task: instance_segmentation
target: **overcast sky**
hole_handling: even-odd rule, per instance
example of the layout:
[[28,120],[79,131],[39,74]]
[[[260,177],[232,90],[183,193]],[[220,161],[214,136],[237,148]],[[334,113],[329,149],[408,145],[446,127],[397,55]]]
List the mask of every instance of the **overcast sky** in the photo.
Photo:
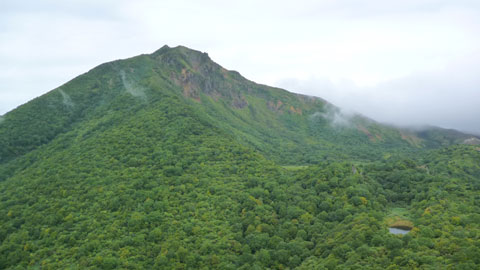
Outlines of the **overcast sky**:
[[0,5],[0,115],[56,87],[104,62],[152,52],[166,44],[170,46],[182,45],[209,53],[212,59],[226,68],[239,71],[242,75],[256,82],[281,87],[294,92],[318,96],[350,111],[355,111],[380,121],[402,125],[415,125],[428,124],[480,133],[480,1],[476,0],[364,0],[282,1],[163,1],[33,0],[1,0]]

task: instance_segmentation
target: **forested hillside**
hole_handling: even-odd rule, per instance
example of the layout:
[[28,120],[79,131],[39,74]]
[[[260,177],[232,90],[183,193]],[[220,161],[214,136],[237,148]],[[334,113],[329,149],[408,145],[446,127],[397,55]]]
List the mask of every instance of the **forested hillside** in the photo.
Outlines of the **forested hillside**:
[[[172,48],[164,47],[154,53],[103,64],[48,93],[4,115],[0,126],[0,269],[455,269],[478,269],[480,262],[480,150],[479,146],[459,144],[473,136],[454,131],[432,128],[420,132],[388,126],[358,115],[348,115],[323,99],[300,95],[248,81],[237,72],[227,70],[210,60],[208,55],[183,47]],[[403,236],[391,234],[388,228],[400,224],[412,230]]]

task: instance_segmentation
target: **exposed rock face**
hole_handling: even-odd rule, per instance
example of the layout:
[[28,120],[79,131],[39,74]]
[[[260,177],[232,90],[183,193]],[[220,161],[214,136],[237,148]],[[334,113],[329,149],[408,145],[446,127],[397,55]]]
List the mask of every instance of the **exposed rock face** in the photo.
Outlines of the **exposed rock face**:
[[464,144],[475,145],[480,145],[480,139],[474,137],[464,140],[463,144],[464,142]]
[[181,47],[171,49],[167,47],[159,50],[154,55],[160,63],[167,66],[171,71],[170,79],[178,86],[183,89],[183,95],[201,103],[200,97],[202,93],[211,97],[215,100],[223,99],[230,102],[233,108],[241,109],[247,106],[248,102],[242,93],[245,89],[245,81],[238,72],[229,71],[212,61],[207,54]]

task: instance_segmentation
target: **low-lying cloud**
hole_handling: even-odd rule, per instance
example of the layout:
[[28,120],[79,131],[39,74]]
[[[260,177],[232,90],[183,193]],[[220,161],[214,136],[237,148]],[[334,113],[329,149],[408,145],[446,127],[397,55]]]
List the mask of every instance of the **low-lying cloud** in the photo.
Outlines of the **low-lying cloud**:
[[146,100],[146,98],[145,89],[142,87],[138,85],[137,85],[128,78],[127,79],[126,73],[122,70],[120,73],[125,90],[130,94],[135,97],[142,98],[140,99]]
[[321,97],[340,107],[360,113],[378,121],[404,126],[434,125],[446,128],[452,128],[463,131],[480,134],[480,78],[477,73],[480,68],[480,55],[476,55],[467,59],[451,64],[447,68],[433,72],[416,73],[405,77],[383,82],[371,87],[359,87],[349,80],[334,82],[325,78],[311,78],[306,80],[290,79],[280,81],[277,85],[288,90]]
[[310,119],[313,120],[320,118],[322,118],[326,120],[332,127],[337,128],[347,128],[352,127],[352,121],[353,114],[350,113],[342,110],[343,109],[336,108],[333,106],[326,106],[326,110],[323,112],[316,112],[310,116]]
[[70,108],[73,108],[74,106],[74,104],[71,99],[69,95],[65,93],[62,89],[59,89],[59,91],[62,96],[62,101],[64,105]]

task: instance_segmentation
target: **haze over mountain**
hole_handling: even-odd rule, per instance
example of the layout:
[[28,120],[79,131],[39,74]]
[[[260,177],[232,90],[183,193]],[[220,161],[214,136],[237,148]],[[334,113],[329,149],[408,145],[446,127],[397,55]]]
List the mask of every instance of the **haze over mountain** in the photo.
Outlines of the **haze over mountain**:
[[[5,0],[0,3],[1,44],[0,49],[0,115],[54,88],[97,64],[155,50],[161,44],[181,44],[207,52],[228,69],[241,70],[243,75],[254,81],[324,98],[344,109],[358,112],[380,121],[400,125],[412,123],[427,124],[478,133],[480,112],[476,103],[480,86],[475,72],[480,62],[480,6],[477,1],[463,0],[454,1],[422,0],[393,3],[377,0],[356,1],[300,0],[294,3],[270,1],[245,1],[227,5],[218,1],[161,1],[145,0],[132,2],[123,0],[111,1],[72,0],[67,2],[59,1]],[[284,84],[284,80],[294,80],[295,84]]]
[[[403,129],[381,124],[363,116],[347,114],[321,98],[296,94],[250,81],[235,71],[229,71],[211,60],[207,54],[181,46],[173,48],[165,46],[153,53],[102,64],[47,93],[3,115],[0,125],[0,268],[5,269],[413,269],[439,269],[443,268],[476,269],[480,264],[480,139],[457,131],[431,127],[420,131]],[[389,233],[389,227],[410,230],[402,236]]]
[[428,124],[448,127],[480,134],[480,110],[478,104],[480,97],[480,80],[475,71],[480,68],[477,56],[470,56],[466,59],[459,63],[455,63],[443,70],[410,75],[405,77],[386,81],[374,86],[358,87],[353,81],[346,81],[335,83],[326,79],[318,79],[314,78],[303,80],[292,79],[280,81],[276,84],[293,91],[319,95],[343,108],[347,108],[352,111],[356,111],[382,122],[403,126],[415,126],[420,127]]

